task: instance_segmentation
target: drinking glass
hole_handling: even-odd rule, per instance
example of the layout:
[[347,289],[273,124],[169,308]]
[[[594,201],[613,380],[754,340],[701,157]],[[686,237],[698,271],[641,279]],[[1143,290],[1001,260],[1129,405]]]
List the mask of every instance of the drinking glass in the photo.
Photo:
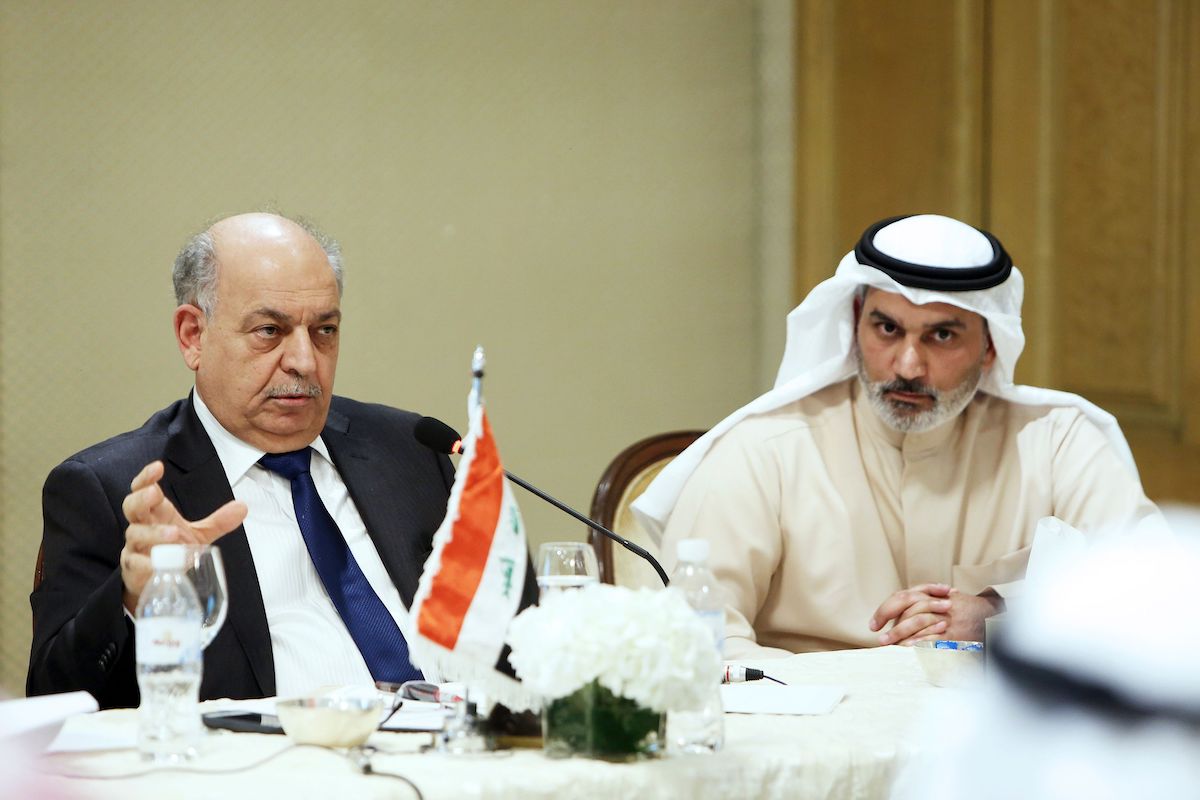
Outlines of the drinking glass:
[[227,589],[226,578],[219,549],[210,545],[196,545],[189,548],[186,574],[192,582],[199,600],[203,616],[201,635],[201,645],[204,649],[212,642],[226,619],[227,609]]
[[550,542],[542,544],[539,548],[537,562],[537,581],[540,591],[543,596],[551,592],[582,588],[588,585],[599,583],[599,570],[594,551],[590,544],[581,542]]

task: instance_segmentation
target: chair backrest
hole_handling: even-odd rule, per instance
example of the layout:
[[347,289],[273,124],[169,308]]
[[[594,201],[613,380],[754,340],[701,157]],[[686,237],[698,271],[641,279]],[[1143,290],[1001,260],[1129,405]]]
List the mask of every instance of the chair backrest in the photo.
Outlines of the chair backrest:
[[[703,431],[687,430],[656,435],[641,440],[628,447],[615,457],[603,474],[595,491],[590,513],[593,519],[646,549],[658,559],[658,548],[630,510],[631,503],[642,494],[666,464],[702,435]],[[662,587],[662,582],[651,566],[641,558],[592,530],[589,540],[596,552],[602,582],[631,587]]]

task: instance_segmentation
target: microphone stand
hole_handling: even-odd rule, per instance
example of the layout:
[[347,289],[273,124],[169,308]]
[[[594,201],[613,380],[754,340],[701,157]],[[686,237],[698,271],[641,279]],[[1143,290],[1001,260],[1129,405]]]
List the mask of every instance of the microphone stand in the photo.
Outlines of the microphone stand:
[[669,586],[669,579],[661,564],[645,549],[583,515],[505,469],[505,474],[508,479],[589,527],[621,545],[628,550],[638,555],[649,563],[655,570],[665,586]]

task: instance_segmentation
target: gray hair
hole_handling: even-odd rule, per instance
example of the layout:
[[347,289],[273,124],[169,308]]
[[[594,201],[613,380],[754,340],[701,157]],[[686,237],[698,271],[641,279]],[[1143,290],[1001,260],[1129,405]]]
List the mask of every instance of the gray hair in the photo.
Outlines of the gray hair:
[[[173,269],[173,281],[176,303],[197,305],[204,313],[206,318],[210,318],[215,310],[218,273],[218,263],[211,227],[190,238],[176,257]],[[323,249],[336,280],[339,298],[343,290],[343,265],[341,248],[337,241],[323,232],[306,218],[278,215],[296,224],[312,237]]]

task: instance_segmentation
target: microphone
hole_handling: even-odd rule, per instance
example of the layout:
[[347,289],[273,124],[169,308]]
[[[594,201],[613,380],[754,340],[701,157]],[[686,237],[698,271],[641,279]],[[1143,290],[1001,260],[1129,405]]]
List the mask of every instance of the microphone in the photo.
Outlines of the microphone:
[[416,424],[414,431],[414,436],[419,443],[439,453],[450,455],[460,454],[462,450],[462,440],[460,435],[451,427],[439,419],[424,416]]
[[[669,584],[668,576],[659,562],[643,548],[585,516],[505,469],[506,477],[526,490],[627,549],[647,561],[655,570],[665,586]],[[414,429],[414,436],[418,442],[436,452],[448,455],[463,453],[462,439],[454,429],[440,420],[430,417],[422,417],[417,423]]]

